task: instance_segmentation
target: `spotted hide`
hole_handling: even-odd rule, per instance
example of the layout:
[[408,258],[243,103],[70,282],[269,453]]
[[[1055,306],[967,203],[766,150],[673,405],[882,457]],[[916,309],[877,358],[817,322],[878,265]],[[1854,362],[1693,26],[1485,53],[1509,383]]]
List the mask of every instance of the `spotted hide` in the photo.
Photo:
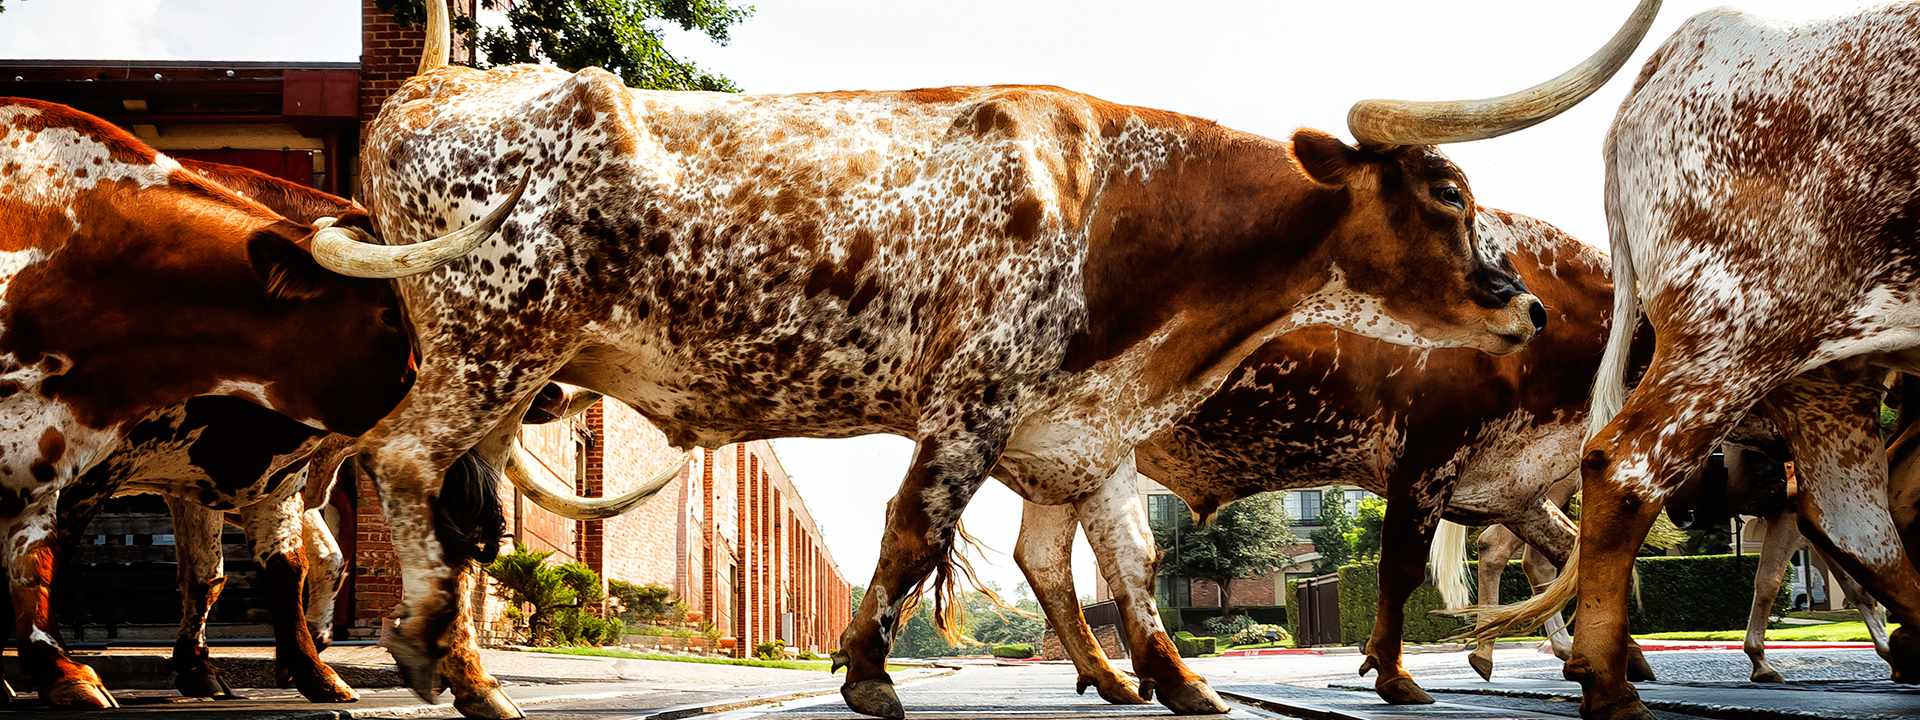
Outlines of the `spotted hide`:
[[[943,579],[958,516],[990,470],[1030,500],[1061,504],[1101,492],[1140,442],[1204,398],[1244,356],[1286,330],[1325,324],[1397,343],[1514,352],[1546,324],[1546,311],[1507,268],[1483,256],[1472,239],[1476,207],[1463,173],[1431,145],[1376,143],[1355,147],[1313,130],[1277,142],[1176,113],[1114,104],[1056,87],[1015,86],[753,95],[632,90],[605,71],[516,66],[483,71],[445,66],[446,8],[430,2],[427,60],[367,127],[360,194],[385,232],[397,236],[459,225],[525,173],[525,202],[495,239],[444,271],[401,283],[425,347],[419,386],[362,441],[379,482],[404,575],[403,606],[384,640],[418,694],[432,697],[435,662],[453,646],[466,562],[434,539],[430,521],[442,471],[469,450],[496,466],[527,400],[549,378],[603,392],[644,412],[674,444],[711,446],[761,437],[898,433],[918,440],[916,458],[891,506],[879,564],[834,665],[850,667],[842,697],[863,714],[901,716],[883,661],[905,606],[928,576]],[[1435,137],[1489,137],[1542,120],[1578,102],[1630,52],[1651,13],[1643,10],[1612,45],[1515,120]],[[1204,684],[1180,667],[1158,626],[1136,665],[1173,709],[1195,713],[1224,707]],[[456,696],[503,696],[489,677],[453,681]]]
[[[1341,331],[1308,328],[1274,339],[1243,361],[1212,396],[1137,449],[1139,471],[1177,493],[1203,522],[1226,504],[1257,493],[1335,484],[1361,487],[1389,500],[1381,560],[1379,608],[1362,669],[1379,669],[1376,685],[1381,697],[1396,703],[1431,702],[1399,661],[1403,603],[1422,582],[1429,543],[1442,516],[1464,524],[1506,524],[1546,551],[1555,564],[1565,560],[1575,533],[1550,490],[1576,471],[1590,384],[1604,347],[1611,286],[1604,254],[1540,220],[1497,210],[1479,212],[1477,234],[1489,257],[1506,257],[1551,309],[1549,326],[1522,352],[1500,357],[1464,350],[1416,350]],[[1067,509],[1029,505],[1015,556],[1087,684],[1113,702],[1136,702],[1133,685],[1109,666],[1080,616],[1069,563],[1053,561],[1045,548],[1067,548],[1076,524],[1084,526],[1131,634],[1153,616],[1154,537],[1113,531],[1121,516],[1142,514],[1131,477],[1111,504],[1080,502]]]
[[1578,560],[1539,600],[1486,618],[1483,635],[1530,622],[1577,595],[1579,603],[1568,675],[1583,685],[1582,716],[1599,719],[1649,718],[1624,672],[1628,578],[1635,551],[1671,491],[1697,470],[1711,449],[1751,412],[1774,423],[1786,438],[1798,479],[1794,504],[1812,543],[1880,600],[1902,626],[1890,635],[1889,659],[1896,682],[1920,681],[1920,578],[1888,507],[1887,464],[1877,423],[1883,380],[1863,364],[1912,370],[1920,333],[1920,182],[1920,154],[1911,139],[1920,134],[1920,5],[1899,3],[1805,24],[1777,24],[1733,11],[1711,11],[1688,20],[1648,61],[1608,134],[1606,207],[1612,236],[1617,318],[1645,317],[1656,337],[1653,362],[1629,395],[1624,390],[1627,339],[1617,324],[1595,387],[1592,440],[1585,447]]
[[[288,219],[189,170],[105,122],[66,107],[30,100],[0,98],[0,558],[6,565],[22,662],[43,699],[56,706],[108,707],[114,701],[91,670],[66,658],[53,624],[48,591],[63,530],[57,517],[86,517],[98,500],[124,492],[150,492],[249,515],[279,515],[268,507],[297,500],[302,485],[296,464],[328,431],[357,435],[392,408],[411,383],[413,341],[391,282],[347,278],[322,269],[307,247],[324,232]],[[274,541],[256,546],[276,603],[277,627],[298,625],[303,568],[296,530],[282,527],[256,534]],[[324,664],[289,658],[295,680],[309,697],[344,701],[353,695]],[[363,216],[339,219],[341,227],[369,224]]]

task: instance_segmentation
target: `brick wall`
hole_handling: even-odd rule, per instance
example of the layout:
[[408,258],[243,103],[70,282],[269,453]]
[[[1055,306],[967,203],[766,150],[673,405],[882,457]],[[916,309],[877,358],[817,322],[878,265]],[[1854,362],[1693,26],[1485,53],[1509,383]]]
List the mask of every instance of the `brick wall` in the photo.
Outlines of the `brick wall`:
[[[598,570],[607,578],[639,583],[657,583],[673,588],[686,584],[680,580],[682,536],[680,529],[689,522],[684,501],[687,491],[687,477],[684,472],[660,492],[621,517],[587,523],[600,529],[604,551]],[[638,487],[669,467],[687,467],[687,453],[669,446],[663,433],[629,407],[619,402],[601,401],[588,415],[597,445],[589,455],[587,474],[600,474],[605,494],[616,495]]]
[[[1239,607],[1280,605],[1279,594],[1276,590],[1276,573],[1250,578],[1241,578],[1233,580],[1230,586],[1232,605]],[[1220,608],[1218,586],[1212,580],[1194,579],[1191,583],[1191,595],[1192,607]]]
[[[403,82],[417,71],[424,43],[422,27],[404,27],[395,22],[391,15],[379,9],[373,0],[361,0],[362,22],[361,79],[359,105],[362,123],[369,121],[376,115],[381,105]],[[472,15],[474,0],[450,0],[449,4],[456,15]],[[457,62],[471,55],[457,43],[452,53]]]

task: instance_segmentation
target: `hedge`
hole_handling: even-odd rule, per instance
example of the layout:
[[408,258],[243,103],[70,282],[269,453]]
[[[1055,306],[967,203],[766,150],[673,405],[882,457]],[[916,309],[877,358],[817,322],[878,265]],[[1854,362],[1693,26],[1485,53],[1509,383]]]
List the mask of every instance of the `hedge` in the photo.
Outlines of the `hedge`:
[[1217,639],[1212,637],[1196,636],[1184,629],[1175,633],[1173,640],[1181,657],[1189,658],[1215,654],[1217,650]]
[[[1758,557],[1749,553],[1740,557],[1729,555],[1646,557],[1638,558],[1642,604],[1629,603],[1630,632],[1637,634],[1676,631],[1743,629],[1749,612]],[[1363,644],[1372,631],[1378,594],[1377,568],[1371,561],[1342,567],[1339,571],[1340,636],[1342,644]],[[1432,613],[1446,607],[1431,583],[1423,583],[1406,604],[1404,638],[1407,643],[1437,642],[1458,632],[1465,622]],[[1501,576],[1501,602],[1514,603],[1532,593],[1518,562],[1510,563]],[[1776,614],[1786,609],[1789,597],[1784,586],[1773,608]],[[1296,637],[1300,636],[1296,621],[1288,626]],[[1469,586],[1477,584],[1469,565]]]
[[1029,643],[1012,643],[992,646],[990,653],[995,657],[1014,659],[1024,659],[1033,657],[1034,653],[1033,645]]
[[[1223,614],[1221,608],[1160,608],[1159,612],[1164,626],[1170,632],[1185,629],[1199,631],[1208,619],[1219,617]],[[1285,606],[1237,606],[1233,608],[1234,615],[1244,615],[1261,624],[1287,625],[1289,615]]]

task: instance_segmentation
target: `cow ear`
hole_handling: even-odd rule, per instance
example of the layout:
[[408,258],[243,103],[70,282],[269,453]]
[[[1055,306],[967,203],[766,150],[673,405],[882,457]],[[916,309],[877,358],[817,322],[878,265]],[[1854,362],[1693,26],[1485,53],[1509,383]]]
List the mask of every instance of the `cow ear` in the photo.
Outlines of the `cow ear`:
[[255,233],[247,242],[248,257],[253,269],[270,297],[296,302],[307,301],[321,297],[340,282],[340,277],[320,266],[313,258],[306,243],[306,228],[283,222]]
[[1359,162],[1359,150],[1331,135],[1314,129],[1300,129],[1293,135],[1291,143],[1295,158],[1304,173],[1313,180],[1324,185],[1345,185]]

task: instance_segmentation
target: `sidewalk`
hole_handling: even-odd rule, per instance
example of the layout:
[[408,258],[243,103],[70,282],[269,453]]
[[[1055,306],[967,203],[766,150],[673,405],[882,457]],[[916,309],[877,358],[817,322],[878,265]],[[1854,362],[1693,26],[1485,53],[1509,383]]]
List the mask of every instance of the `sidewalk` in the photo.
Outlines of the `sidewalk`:
[[[844,678],[814,671],[561,655],[484,649],[481,657],[487,668],[507,685],[509,694],[524,707],[617,699],[622,714],[666,720],[762,702],[836,692]],[[322,656],[352,684],[357,677],[385,682],[354,683],[362,698],[357,703],[338,705],[310,704],[295,692],[271,687],[271,647],[215,647],[212,659],[244,699],[217,701],[179,698],[162,677],[159,688],[134,690],[108,679],[123,714],[129,711],[175,717],[280,720],[339,720],[345,718],[457,718],[449,694],[442,694],[439,704],[425,704],[399,684],[386,650],[371,646],[331,647]],[[165,660],[155,648],[127,648],[81,654],[75,659],[132,667]],[[908,668],[891,673],[899,684],[952,673],[943,667]],[[25,691],[15,710],[32,710],[38,701],[34,695]],[[239,682],[257,667],[264,682]],[[99,713],[67,713],[62,718],[108,717]]]
[[[1217,657],[1247,657],[1305,655],[1352,655],[1360,652],[1356,646],[1330,646],[1306,648],[1269,648],[1245,650],[1229,650],[1219,653]],[[1720,650],[1743,650],[1743,644],[1738,641],[1710,641],[1636,639],[1643,651]],[[1764,643],[1767,650],[1875,649],[1871,642],[1771,641]],[[1472,645],[1457,643],[1409,645],[1402,651],[1407,654],[1458,652],[1472,649]],[[1540,645],[1538,641],[1496,643],[1496,649],[1529,649]]]

